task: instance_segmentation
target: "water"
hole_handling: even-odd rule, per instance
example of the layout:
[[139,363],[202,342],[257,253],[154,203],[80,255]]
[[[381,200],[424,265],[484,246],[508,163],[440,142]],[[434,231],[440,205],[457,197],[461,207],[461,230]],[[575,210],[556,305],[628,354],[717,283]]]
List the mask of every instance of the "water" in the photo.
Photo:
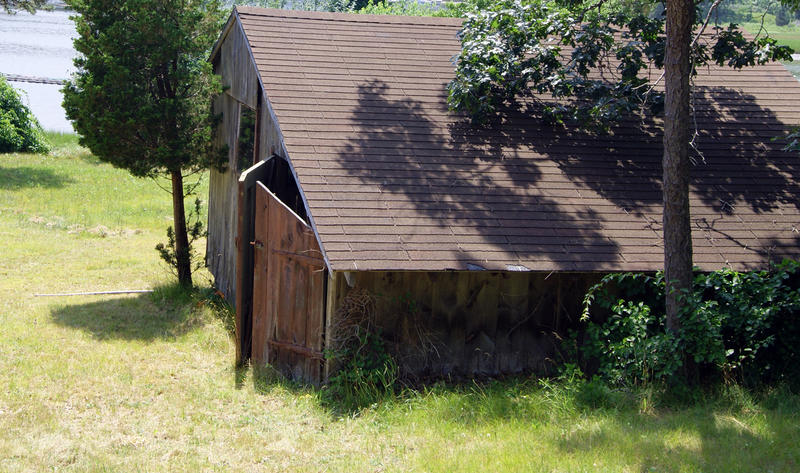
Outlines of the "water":
[[[63,10],[40,11],[32,15],[26,12],[19,12],[12,16],[0,10],[0,73],[56,79],[68,79],[75,69],[72,62],[77,53],[72,46],[72,40],[77,34],[69,16],[75,13]],[[10,85],[23,93],[23,98],[46,131],[73,132],[72,127],[61,106],[62,96],[59,85],[33,83],[12,81]]]

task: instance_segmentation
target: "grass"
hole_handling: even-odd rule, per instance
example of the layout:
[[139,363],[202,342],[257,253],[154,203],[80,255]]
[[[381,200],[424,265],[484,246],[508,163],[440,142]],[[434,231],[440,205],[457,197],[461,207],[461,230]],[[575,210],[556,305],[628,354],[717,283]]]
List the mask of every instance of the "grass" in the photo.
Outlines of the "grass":
[[[794,23],[784,26],[776,26],[774,23],[774,15],[766,15],[764,27],[771,37],[777,40],[779,44],[788,46],[800,53],[800,27]],[[761,26],[760,22],[746,22],[739,25],[754,35],[760,31]]]
[[[229,316],[206,286],[190,294],[173,287],[153,248],[162,239],[170,213],[168,196],[152,181],[135,179],[95,159],[69,136],[59,136],[55,151],[47,156],[0,154],[0,387],[0,472],[40,472],[352,471],[356,472],[559,471],[797,472],[800,467],[800,397],[779,389],[756,396],[731,386],[687,406],[665,405],[649,393],[587,393],[574,383],[523,379],[455,387],[440,384],[381,402],[351,414],[324,403],[319,392],[281,380],[261,369],[234,369]],[[155,294],[35,298],[33,293],[121,289],[157,288]],[[197,278],[208,287],[207,274]]]

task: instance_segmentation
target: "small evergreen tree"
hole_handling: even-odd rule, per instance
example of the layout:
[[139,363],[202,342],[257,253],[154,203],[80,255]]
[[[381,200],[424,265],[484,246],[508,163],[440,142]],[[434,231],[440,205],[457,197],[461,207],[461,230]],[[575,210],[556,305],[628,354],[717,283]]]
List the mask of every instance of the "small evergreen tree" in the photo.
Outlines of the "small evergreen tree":
[[27,106],[23,103],[19,94],[7,81],[4,77],[0,74],[0,152],[11,152],[24,151],[40,153],[45,153],[49,150],[40,125]]
[[101,159],[141,177],[168,176],[171,181],[174,228],[174,265],[181,285],[191,285],[191,252],[186,223],[184,175],[211,166],[222,166],[223,154],[214,148],[212,136],[215,123],[210,100],[221,91],[219,80],[213,74],[207,57],[222,25],[218,0],[68,0],[68,4],[78,13],[74,18],[79,36],[73,43],[80,54],[74,61],[78,71],[64,89],[64,107],[81,137],[79,141]]

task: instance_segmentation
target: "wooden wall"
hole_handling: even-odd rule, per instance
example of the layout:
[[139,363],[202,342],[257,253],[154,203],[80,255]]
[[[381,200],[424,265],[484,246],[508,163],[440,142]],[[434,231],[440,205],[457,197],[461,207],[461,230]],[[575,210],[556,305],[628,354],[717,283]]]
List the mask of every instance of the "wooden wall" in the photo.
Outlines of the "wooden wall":
[[239,129],[239,107],[244,105],[258,111],[256,153],[253,162],[259,162],[274,154],[286,157],[281,133],[261,86],[248,41],[238,20],[235,15],[225,37],[221,41],[217,54],[212,60],[226,90],[214,103],[215,112],[222,114],[222,122],[218,130],[217,139],[220,144],[228,146],[228,166],[225,172],[211,171],[209,188],[208,211],[208,232],[206,262],[215,278],[215,284],[231,304],[235,304],[237,264],[236,260],[238,211],[237,206],[239,178],[243,169],[237,169],[237,145]]
[[[493,375],[526,372],[546,372],[554,366],[552,360],[558,360],[556,333],[563,334],[568,326],[577,322],[581,312],[582,294],[603,275],[578,273],[550,274],[519,272],[355,272],[349,274],[351,287],[343,273],[336,273],[331,282],[334,288],[331,313],[337,318],[347,317],[341,309],[348,294],[370,293],[375,303],[375,322],[389,342],[390,347],[407,375],[424,377]],[[329,324],[336,325],[340,320],[330,320]]]
[[206,253],[206,263],[215,278],[217,288],[224,294],[229,301],[233,301],[235,293],[235,264],[236,248],[234,239],[237,222],[236,202],[238,194],[237,184],[239,173],[231,166],[235,159],[235,146],[238,129],[238,102],[228,94],[223,94],[215,100],[215,111],[222,114],[222,122],[217,135],[218,143],[229,146],[229,162],[226,171],[222,172],[212,169],[210,173],[208,209],[208,233]]

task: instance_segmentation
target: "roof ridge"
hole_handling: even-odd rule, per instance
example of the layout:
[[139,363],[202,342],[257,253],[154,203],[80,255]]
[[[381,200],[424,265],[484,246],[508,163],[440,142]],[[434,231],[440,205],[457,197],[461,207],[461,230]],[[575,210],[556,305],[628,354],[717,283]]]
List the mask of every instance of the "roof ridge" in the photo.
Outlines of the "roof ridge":
[[447,26],[460,27],[463,21],[461,18],[443,17],[415,16],[362,14],[350,13],[278,9],[236,5],[234,7],[239,14],[267,17],[304,19],[324,21],[331,21],[396,25],[430,26],[437,27]]

